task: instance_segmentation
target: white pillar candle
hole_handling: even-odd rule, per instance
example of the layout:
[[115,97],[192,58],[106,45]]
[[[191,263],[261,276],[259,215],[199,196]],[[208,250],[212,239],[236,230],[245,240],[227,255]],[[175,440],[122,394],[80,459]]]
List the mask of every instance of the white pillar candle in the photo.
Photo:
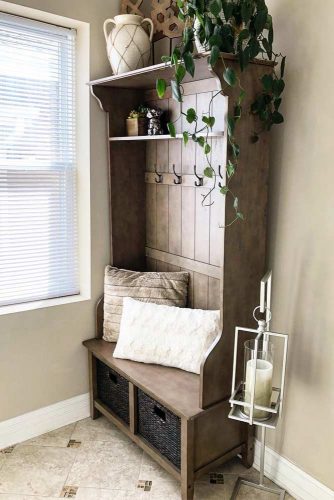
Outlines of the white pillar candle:
[[[254,400],[254,404],[260,405],[266,407],[270,407],[272,392],[272,385],[273,365],[269,361],[258,359],[256,365],[256,379]],[[245,401],[250,404],[251,398],[254,385],[254,373],[255,359],[247,360],[246,372],[245,395]],[[264,418],[268,417],[268,412],[254,409],[253,416],[255,418]],[[250,409],[246,407],[243,409],[248,416],[250,413]]]

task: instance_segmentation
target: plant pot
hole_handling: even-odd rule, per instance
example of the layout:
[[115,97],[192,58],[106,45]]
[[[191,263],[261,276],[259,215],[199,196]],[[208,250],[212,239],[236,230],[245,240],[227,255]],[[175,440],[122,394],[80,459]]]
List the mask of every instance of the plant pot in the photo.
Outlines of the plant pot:
[[126,121],[127,135],[130,136],[140,136],[147,135],[147,119],[145,118],[127,118]]
[[[116,15],[114,19],[107,19],[103,26],[107,49],[108,58],[114,74],[119,74],[139,69],[148,65],[151,51],[151,44],[154,28],[153,23],[151,19],[132,14]],[[149,36],[142,26],[146,21],[150,26],[150,34]],[[108,24],[114,24],[114,26],[108,35],[107,28]]]

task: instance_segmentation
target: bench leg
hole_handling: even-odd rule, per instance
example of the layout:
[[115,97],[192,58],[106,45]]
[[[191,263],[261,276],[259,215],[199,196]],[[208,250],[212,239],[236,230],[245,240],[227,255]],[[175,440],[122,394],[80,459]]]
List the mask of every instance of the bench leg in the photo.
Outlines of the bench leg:
[[89,374],[89,384],[90,388],[89,392],[90,396],[90,413],[91,417],[93,420],[99,417],[100,416],[100,412],[96,409],[94,405],[94,401],[97,397],[97,389],[96,366],[96,359],[95,359],[90,351],[88,351]]
[[182,419],[181,424],[181,496],[182,500],[193,500],[194,494],[194,422],[186,419]]

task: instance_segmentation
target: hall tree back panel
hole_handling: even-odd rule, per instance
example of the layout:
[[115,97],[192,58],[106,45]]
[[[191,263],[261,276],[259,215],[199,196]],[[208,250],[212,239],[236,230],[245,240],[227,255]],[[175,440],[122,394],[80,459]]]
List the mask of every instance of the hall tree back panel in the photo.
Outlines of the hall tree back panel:
[[[249,138],[256,126],[255,119],[246,111],[237,128],[237,140],[241,147],[240,166],[229,187],[238,195],[246,221],[237,223],[227,229],[221,228],[234,218],[234,210],[229,201],[215,189],[203,208],[203,195],[207,194],[213,181],[206,178],[200,183],[206,163],[201,148],[190,141],[185,147],[180,138],[126,138],[125,120],[129,112],[144,102],[163,108],[175,122],[178,135],[189,128],[180,115],[180,104],[173,101],[169,88],[163,101],[156,98],[155,82],[158,77],[170,79],[173,71],[164,64],[91,82],[92,92],[108,114],[110,162],[110,197],[111,263],[118,267],[137,270],[169,271],[187,270],[190,274],[189,308],[221,309],[222,333],[205,357],[199,376],[170,368],[113,359],[113,346],[100,339],[102,333],[103,299],[99,302],[97,339],[85,342],[90,352],[92,416],[104,413],[169,471],[181,480],[183,499],[192,499],[194,479],[212,467],[241,452],[245,463],[252,464],[253,438],[251,429],[228,419],[228,399],[231,387],[234,329],[236,325],[249,324],[253,308],[258,304],[258,284],[265,270],[266,217],[268,165],[268,137],[265,133],[257,144],[251,144]],[[223,68],[219,63],[213,71],[208,67],[206,57],[196,59],[195,79],[188,78],[184,85],[184,109],[194,107],[200,117],[207,112],[214,94],[213,107],[216,123],[210,137],[212,166],[222,174],[218,180],[224,185],[228,157],[226,119],[233,106],[233,94],[238,90],[228,89],[226,95],[220,94]],[[181,470],[175,470],[156,449],[140,437],[136,428],[138,405],[135,395],[138,387],[181,418]],[[130,385],[130,429],[125,428],[116,416],[99,402],[96,393],[95,359],[101,360],[128,380]],[[245,111],[261,87],[260,78],[268,69],[268,64],[260,61],[251,65],[246,74],[241,75],[242,85],[248,90],[244,105]],[[233,56],[225,55],[227,61],[238,73],[238,65]],[[183,410],[186,393],[188,411]],[[175,184],[179,179],[175,174],[182,176],[182,184]]]

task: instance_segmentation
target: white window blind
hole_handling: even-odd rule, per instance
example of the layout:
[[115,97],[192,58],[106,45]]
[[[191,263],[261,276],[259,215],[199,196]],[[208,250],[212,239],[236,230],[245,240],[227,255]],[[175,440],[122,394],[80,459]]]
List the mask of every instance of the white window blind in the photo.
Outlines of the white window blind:
[[75,139],[75,60],[75,31],[27,19],[0,13],[0,306],[79,294],[78,263]]

